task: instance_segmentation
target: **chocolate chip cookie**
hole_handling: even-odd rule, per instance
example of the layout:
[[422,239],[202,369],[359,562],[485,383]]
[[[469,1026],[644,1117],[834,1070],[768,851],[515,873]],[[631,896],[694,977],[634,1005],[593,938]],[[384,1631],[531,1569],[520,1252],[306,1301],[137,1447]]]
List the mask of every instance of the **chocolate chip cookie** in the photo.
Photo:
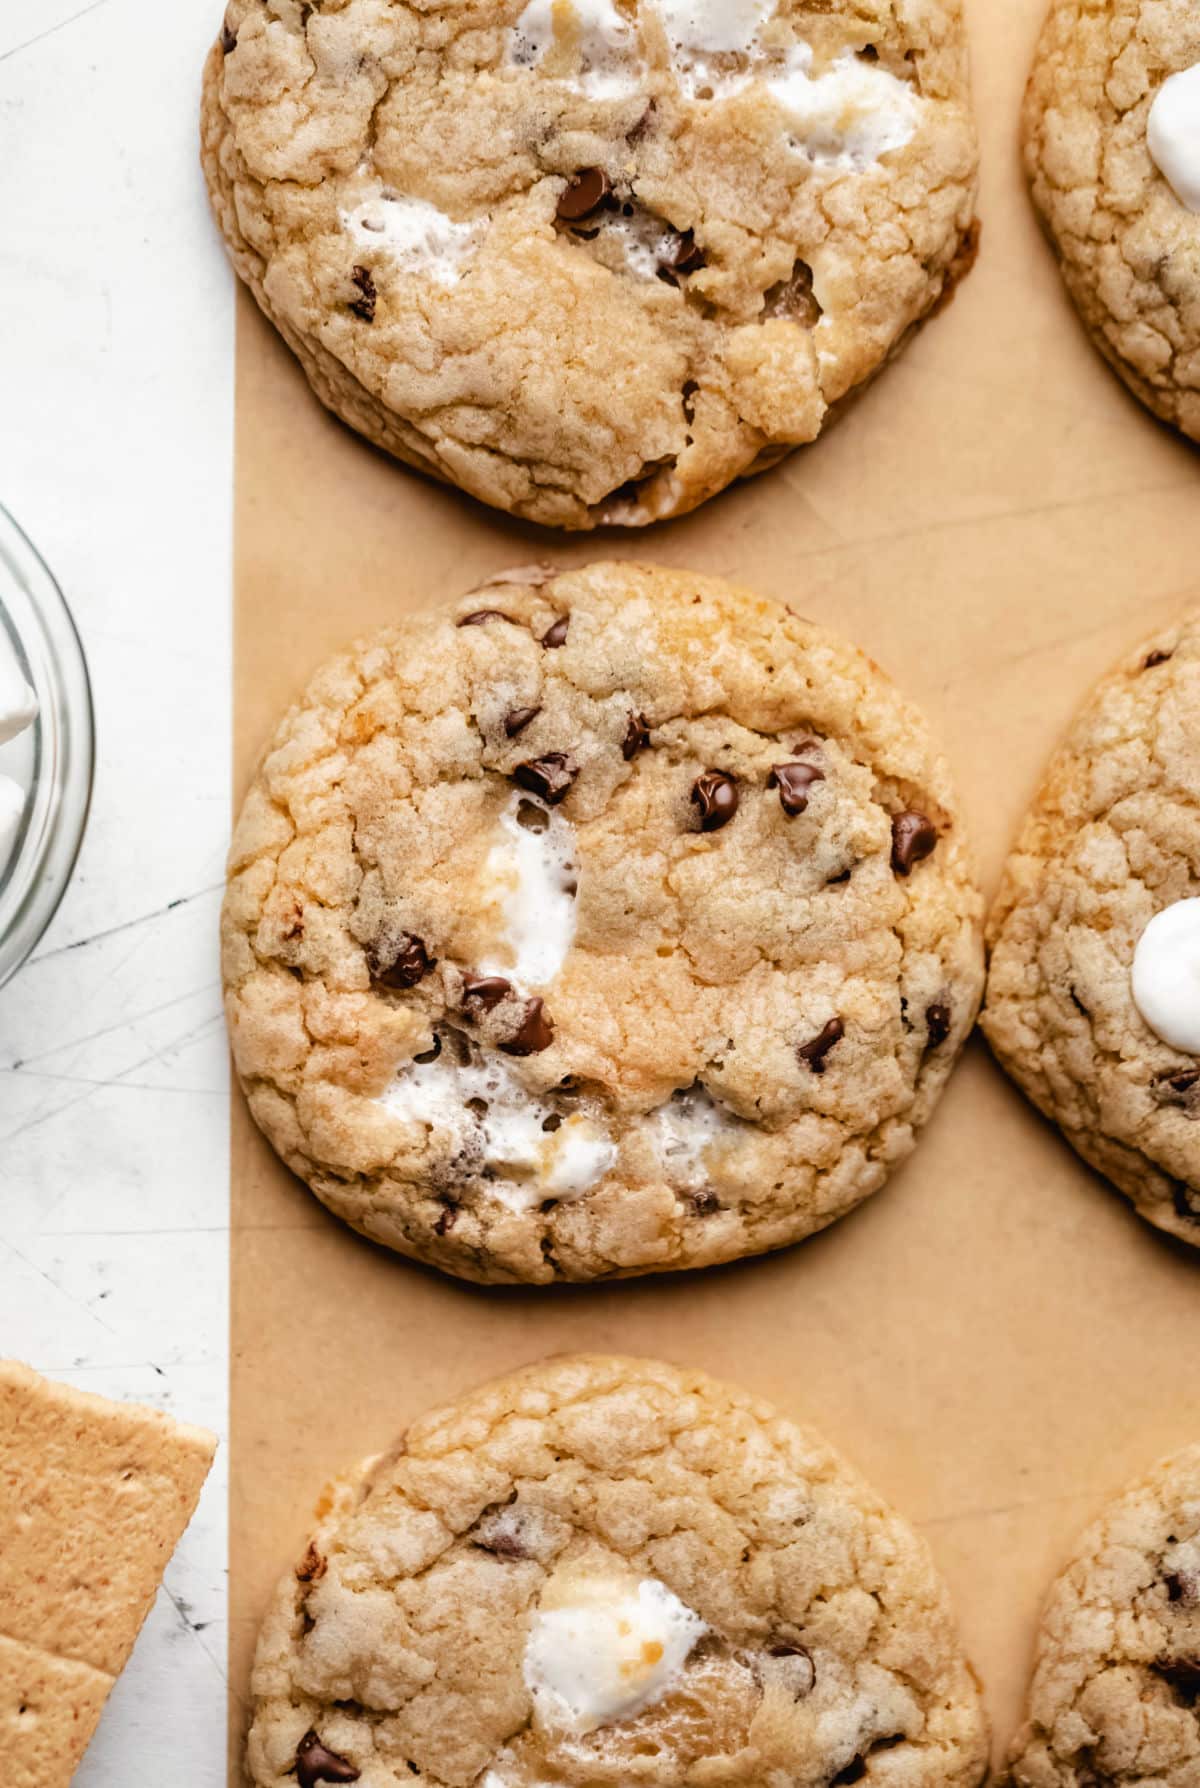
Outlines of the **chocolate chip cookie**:
[[227,1010],[236,1065],[254,1117],[287,1162],[332,1210],[377,1241],[471,1279],[552,1281],[706,1265],[784,1245],[832,1222],[881,1186],[933,1109],[975,1016],[981,984],[981,912],[955,791],[923,719],[860,652],[777,604],[688,573],[602,563],[575,572],[523,567],[446,609],[409,618],[326,665],[280,727],[249,792],[233,844],[223,926]]
[[1095,344],[1139,399],[1161,418],[1200,441],[1200,99],[1200,13],[1190,0],[1052,0],[1028,90],[1024,113],[1024,156],[1035,202],[1057,254],[1069,291]]
[[1013,1744],[1008,1781],[1012,1788],[1084,1788],[1085,1784],[1190,1788],[1200,1777],[1200,1445],[1169,1458],[1115,1501],[1083,1537],[1071,1562],[1051,1591],[1040,1630],[1026,1723]]
[[1082,1156],[1126,1194],[1149,1222],[1197,1246],[1200,1240],[1200,1026],[1196,1018],[1200,980],[1200,896],[1200,610],[1141,646],[1094,692],[1056,755],[1011,856],[989,924],[991,959],[983,1027],[1001,1063]]
[[368,439],[405,462],[503,510],[552,526],[639,525],[688,511],[730,483],[814,439],[840,404],[879,369],[964,272],[972,257],[976,156],[959,0],[740,0],[730,7],[711,0],[423,0],[232,0],[206,70],[202,154],[215,211],[239,273],[296,354],[321,400]]
[[527,1368],[417,1422],[392,1451],[325,1491],[311,1541],[279,1589],[258,1643],[247,1763],[255,1788],[310,1788],[319,1781],[527,1788],[540,1784],[807,1788],[860,1781],[906,1788],[975,1788],[986,1766],[986,1724],[944,1589],[924,1544],[822,1440],[741,1391],[654,1361],[580,1356]]

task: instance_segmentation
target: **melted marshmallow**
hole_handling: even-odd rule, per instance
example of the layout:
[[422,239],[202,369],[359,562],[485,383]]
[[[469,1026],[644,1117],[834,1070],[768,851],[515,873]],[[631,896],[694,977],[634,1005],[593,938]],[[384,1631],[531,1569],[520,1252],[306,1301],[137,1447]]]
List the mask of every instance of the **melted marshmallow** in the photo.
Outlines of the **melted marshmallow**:
[[515,67],[536,68],[559,43],[577,49],[580,73],[563,84],[594,98],[623,97],[636,91],[636,41],[630,27],[610,0],[530,0],[509,34],[509,63]]
[[[690,99],[726,99],[744,90],[755,78],[754,71],[746,64],[760,53],[759,30],[775,10],[776,0],[654,0],[669,43],[675,75],[682,91]],[[743,65],[733,68],[715,59],[735,55],[743,58]]]
[[1134,1002],[1143,1019],[1164,1042],[1183,1052],[1200,1055],[1200,898],[1179,900],[1156,914],[1145,928],[1137,944],[1132,965],[1132,990]]
[[653,0],[672,48],[678,56],[686,57],[695,53],[738,53],[749,55],[758,47],[759,31],[776,10],[776,0]]
[[340,213],[342,225],[360,246],[384,251],[405,271],[419,273],[441,285],[452,286],[460,280],[462,264],[476,243],[477,225],[457,223],[436,207],[423,199],[393,196],[381,192]]
[[570,948],[576,928],[575,830],[560,813],[525,795],[515,796],[499,822],[500,835],[484,862],[482,900],[495,953],[480,959],[478,971],[486,975],[505,975],[524,987],[545,988],[555,979]]
[[[820,76],[812,75],[813,51],[808,43],[796,43],[779,56],[769,56],[761,40],[762,29],[776,12],[776,0],[654,0],[670,43],[677,79],[690,98],[727,99],[759,79],[791,118],[796,148],[813,160],[860,166],[911,140],[919,122],[920,102],[913,89],[888,72],[847,52]],[[713,57],[741,57],[743,66],[730,68]]]
[[733,1141],[741,1122],[726,1112],[703,1087],[697,1086],[674,1095],[671,1100],[651,1113],[647,1121],[668,1182],[681,1191],[697,1191],[706,1184],[710,1167],[709,1150],[715,1143]]
[[813,161],[860,167],[909,142],[919,126],[921,102],[911,87],[888,72],[849,53],[838,58],[827,71],[814,77],[811,72],[812,50],[806,45],[798,45],[788,54],[786,71],[766,83],[768,90],[788,115],[795,147]]
[[[513,1209],[526,1209],[548,1198],[568,1200],[583,1196],[611,1167],[617,1158],[617,1148],[601,1124],[578,1112],[562,1118],[527,1092],[503,1058],[490,1056],[463,1064],[451,1060],[445,1047],[434,1061],[412,1062],[396,1078],[380,1102],[407,1122],[424,1124],[459,1150],[481,1151],[483,1167],[495,1175],[495,1193]],[[558,1119],[557,1127],[547,1131],[545,1123]]]
[[640,278],[652,279],[657,277],[661,267],[670,267],[673,253],[679,242],[679,236],[650,213],[633,208],[633,215],[603,213],[593,220],[588,220],[587,232],[605,242],[615,243],[620,258],[628,272]]
[[1200,213],[1200,63],[1170,77],[1159,90],[1150,112],[1147,130],[1147,140],[1151,157],[1182,204],[1191,212]]
[[576,1571],[551,1579],[533,1618],[525,1649],[524,1672],[538,1719],[545,1725],[582,1733],[633,1717],[664,1694],[707,1629],[705,1623],[658,1579],[637,1581]]

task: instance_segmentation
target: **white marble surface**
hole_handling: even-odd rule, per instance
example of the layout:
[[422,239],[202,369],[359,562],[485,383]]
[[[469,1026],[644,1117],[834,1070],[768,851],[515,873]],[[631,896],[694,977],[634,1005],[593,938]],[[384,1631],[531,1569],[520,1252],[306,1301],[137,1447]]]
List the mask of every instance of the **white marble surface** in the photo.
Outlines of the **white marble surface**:
[[[233,285],[207,215],[196,152],[199,65],[219,21],[219,1],[0,0],[0,497],[35,541],[63,586],[85,639],[96,690],[99,763],[92,820],[74,886],[31,963],[0,995],[0,1350],[86,1389],[144,1400],[225,1432],[227,1359],[227,1075],[214,938],[229,789]],[[226,1590],[224,1454],[76,1783],[87,1788],[170,1780],[206,1788],[224,1784]]]

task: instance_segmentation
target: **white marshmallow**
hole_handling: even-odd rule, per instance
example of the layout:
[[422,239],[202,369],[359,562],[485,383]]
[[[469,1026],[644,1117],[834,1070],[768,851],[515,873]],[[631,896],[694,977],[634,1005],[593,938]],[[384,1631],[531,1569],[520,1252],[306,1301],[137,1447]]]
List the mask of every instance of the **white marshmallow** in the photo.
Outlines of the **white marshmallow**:
[[617,98],[632,94],[637,88],[637,48],[634,34],[611,0],[531,0],[509,34],[509,65],[525,68],[537,67],[554,47],[557,37],[579,42],[580,76],[564,83],[592,98]]
[[38,713],[37,697],[20,670],[15,659],[4,644],[0,633],[0,744],[6,743],[32,724]]
[[1170,77],[1160,88],[1150,111],[1147,130],[1147,140],[1151,157],[1183,206],[1193,213],[1200,213],[1200,63]]
[[[515,797],[500,819],[501,836],[485,859],[483,901],[495,940],[495,953],[480,959],[479,973],[505,976],[525,987],[545,988],[555,979],[571,946],[576,926],[575,830],[559,812],[523,795]],[[541,830],[522,823],[522,816],[536,820]]]
[[563,1574],[561,1585],[552,1578],[533,1618],[525,1650],[524,1675],[534,1701],[536,1717],[545,1725],[582,1733],[635,1716],[666,1691],[707,1629],[705,1623],[661,1582],[650,1578],[638,1582],[577,1571]]
[[418,273],[446,287],[459,283],[462,265],[476,243],[479,227],[473,223],[458,224],[434,205],[419,198],[388,196],[381,192],[340,213],[342,225],[363,248],[383,249],[405,271]]
[[757,49],[761,28],[775,12],[777,0],[653,0],[673,49],[677,54],[706,53],[738,53],[749,55]]
[[651,1113],[647,1121],[668,1182],[681,1191],[696,1191],[704,1186],[708,1177],[710,1148],[720,1141],[730,1142],[736,1137],[740,1122],[715,1102],[705,1088],[698,1086],[674,1095],[671,1100]]
[[1136,945],[1132,968],[1132,992],[1135,1005],[1145,1022],[1164,1042],[1185,1053],[1200,1054],[1200,897],[1175,902],[1152,917]]
[[[602,1125],[581,1112],[562,1117],[541,1101],[531,1097],[502,1057],[492,1056],[465,1064],[452,1061],[445,1048],[435,1060],[410,1063],[382,1096],[381,1103],[407,1122],[426,1125],[460,1149],[476,1143],[482,1151],[483,1164],[496,1175],[492,1190],[511,1209],[528,1209],[548,1198],[568,1200],[580,1197],[608,1172],[617,1158],[617,1148]],[[559,1116],[558,1126],[547,1131],[545,1123]]]
[[786,72],[767,82],[768,90],[788,115],[796,148],[814,162],[860,168],[910,141],[920,124],[921,101],[912,88],[889,72],[850,54],[839,57],[827,71],[815,77],[811,74],[812,50],[801,44],[789,56]]

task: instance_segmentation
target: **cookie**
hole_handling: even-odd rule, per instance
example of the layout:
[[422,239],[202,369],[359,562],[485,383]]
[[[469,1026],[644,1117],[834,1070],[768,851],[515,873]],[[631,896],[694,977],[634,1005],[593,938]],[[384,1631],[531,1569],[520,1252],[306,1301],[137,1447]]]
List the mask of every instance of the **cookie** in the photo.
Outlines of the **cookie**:
[[1115,1500],[1082,1539],[1070,1563],[1051,1590],[1039,1633],[1026,1722],[1013,1743],[1007,1788],[1136,1788],[1190,1788],[1200,1777],[1200,1446],[1193,1446],[1160,1463],[1152,1473]]
[[1200,125],[1200,16],[1192,0],[1051,0],[1024,107],[1024,156],[1034,200],[1061,265],[1066,284],[1094,343],[1138,398],[1157,416],[1200,441]]
[[496,1382],[415,1423],[394,1450],[325,1491],[308,1548],[280,1586],[260,1637],[254,1673],[248,1775],[257,1788],[309,1788],[314,1782],[427,1783],[433,1788],[705,1784],[788,1787],[864,1781],[906,1788],[973,1788],[986,1767],[986,1730],[977,1687],[961,1649],[947,1595],[924,1544],[821,1439],[740,1390],[653,1361],[595,1356],[547,1361]]
[[1195,1018],[1200,939],[1198,796],[1200,792],[1200,611],[1194,611],[1135,651],[1093,694],[1054,758],[1013,851],[988,925],[991,957],[983,1028],[1000,1062],[1087,1162],[1111,1180],[1152,1224],[1200,1246],[1200,1031]]
[[826,1225],[878,1189],[932,1111],[975,1016],[981,984],[981,911],[956,794],[924,720],[859,651],[773,602],[691,574],[623,563],[569,571],[523,567],[443,610],[411,616],[325,665],[279,728],[250,789],[234,838],[223,918],[224,973],[233,1056],[254,1117],[286,1162],[332,1210],[376,1241],[477,1281],[579,1279],[712,1264],[784,1245]]
[[812,439],[952,288],[973,257],[976,152],[959,0],[594,0],[324,0],[234,0],[205,69],[202,157],[217,219],[238,272],[299,359],[321,401],[381,449],[493,506],[550,526],[639,525],[681,513]]
[[0,1754],[15,1788],[66,1788],[153,1602],[164,1569],[194,1510],[217,1444],[208,1432],[178,1424],[157,1411],[113,1402],[47,1381],[16,1361],[0,1360],[0,1737]]

